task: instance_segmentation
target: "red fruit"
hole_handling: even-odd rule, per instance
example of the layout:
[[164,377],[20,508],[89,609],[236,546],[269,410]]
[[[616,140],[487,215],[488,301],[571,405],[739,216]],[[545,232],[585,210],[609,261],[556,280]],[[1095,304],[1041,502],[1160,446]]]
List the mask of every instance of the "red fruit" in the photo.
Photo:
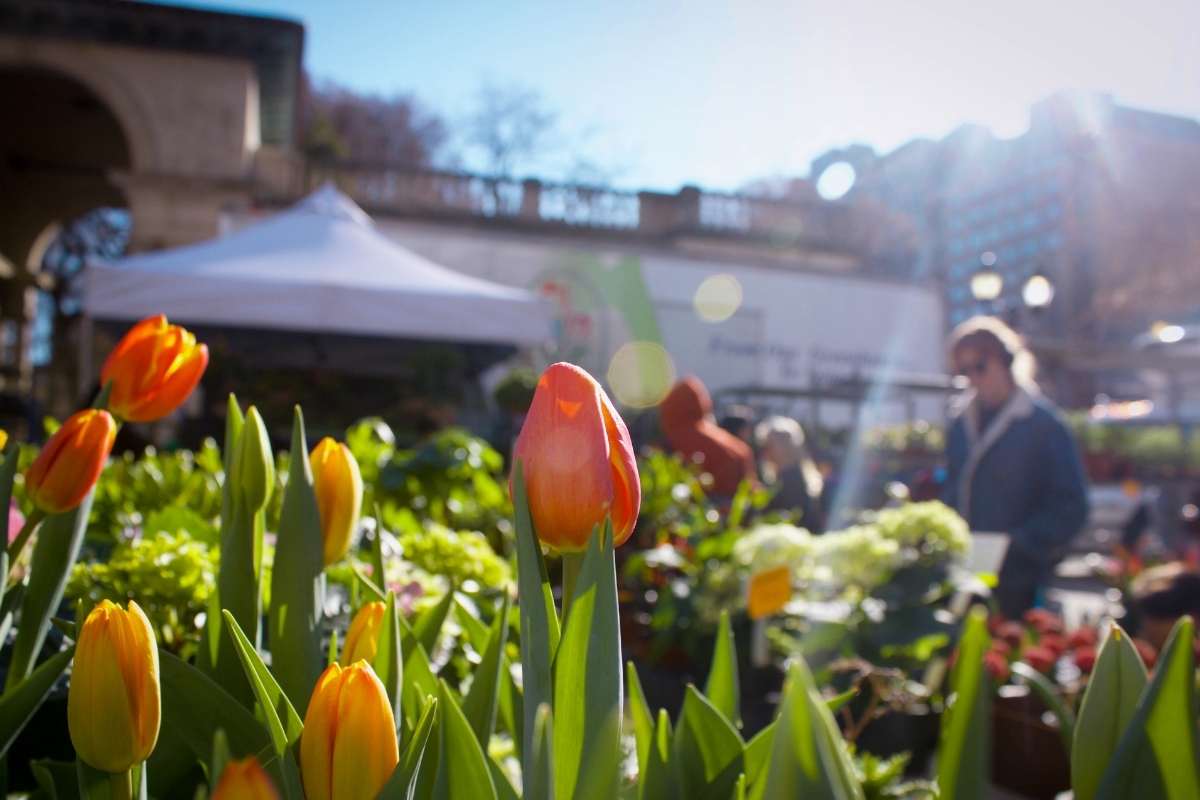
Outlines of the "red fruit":
[[1074,663],[1085,674],[1090,673],[1094,667],[1096,659],[1096,651],[1094,647],[1088,646],[1084,646],[1077,649],[1074,655]]
[[1011,654],[1013,648],[1005,641],[1001,639],[993,639],[991,643],[991,650],[998,653],[1002,656],[1006,658]]
[[1028,610],[1024,616],[1024,621],[1041,634],[1050,633],[1063,633],[1064,627],[1061,617],[1045,609],[1039,609]]
[[1057,661],[1058,657],[1052,650],[1041,646],[1034,646],[1026,649],[1022,655],[1022,660],[1038,671],[1043,673],[1048,674],[1052,671]]
[[1042,647],[1055,653],[1056,657],[1060,657],[1068,649],[1068,641],[1064,636],[1057,634],[1047,633],[1040,636],[1037,643]]
[[1068,648],[1075,650],[1088,647],[1094,648],[1098,643],[1099,639],[1098,634],[1095,628],[1084,626],[1073,631],[1068,638]]
[[1020,648],[1024,639],[1025,634],[1025,630],[1019,623],[1013,622],[1005,622],[998,627],[997,636],[1007,644],[1011,649],[1015,650]]
[[1011,671],[1007,658],[1001,653],[995,650],[989,650],[984,657],[984,666],[991,678],[998,684],[1002,684],[1006,683],[1010,675]]

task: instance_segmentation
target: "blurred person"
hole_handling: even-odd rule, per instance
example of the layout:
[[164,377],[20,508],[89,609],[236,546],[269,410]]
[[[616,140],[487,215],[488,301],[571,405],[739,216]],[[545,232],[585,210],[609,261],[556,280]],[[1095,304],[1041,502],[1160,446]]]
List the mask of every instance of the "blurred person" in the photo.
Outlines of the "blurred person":
[[705,486],[706,491],[718,498],[732,498],[742,480],[757,484],[757,475],[752,451],[747,444],[719,426],[713,416],[711,398],[703,383],[696,377],[690,376],[678,382],[663,400],[659,406],[660,427],[670,447],[686,461],[711,476],[711,484]]
[[754,411],[747,406],[735,405],[727,409],[718,422],[719,426],[747,444],[753,447],[754,427]]
[[1134,580],[1130,592],[1138,622],[1137,635],[1160,651],[1165,644],[1174,625],[1181,616],[1188,615],[1200,621],[1200,572],[1181,562],[1172,562],[1147,569]]
[[952,370],[967,377],[971,386],[952,422],[947,441],[947,480],[944,500],[959,511],[973,531],[1004,533],[1010,537],[995,596],[1001,612],[1012,620],[1037,603],[1067,545],[1087,522],[1088,504],[1084,474],[1075,441],[1053,405],[1041,395],[1033,380],[1035,362],[1016,333],[1000,320],[989,317],[977,317],[960,324],[950,335],[949,350]]
[[814,533],[824,532],[824,524],[821,500],[825,480],[808,451],[803,428],[796,419],[780,416],[772,416],[760,423],[756,430],[756,439],[760,449],[764,476],[775,492],[763,511],[801,511],[800,524]]

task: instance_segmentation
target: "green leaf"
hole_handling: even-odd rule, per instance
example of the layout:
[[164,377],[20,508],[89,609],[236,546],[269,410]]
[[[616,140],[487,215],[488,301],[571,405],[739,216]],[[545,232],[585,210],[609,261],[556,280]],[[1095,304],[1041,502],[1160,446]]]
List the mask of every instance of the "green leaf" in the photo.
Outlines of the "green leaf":
[[820,695],[810,671],[802,658],[797,658],[790,669],[779,716],[771,740],[771,756],[765,774],[751,792],[757,798],[803,797],[814,800],[862,800],[862,791],[855,778],[852,764],[831,713]]
[[232,470],[233,491],[238,502],[253,512],[265,508],[275,484],[274,460],[266,427],[256,407],[251,405],[247,411],[238,444],[238,452]]
[[554,718],[555,794],[560,800],[609,799],[616,795],[620,756],[620,720],[622,705],[622,668],[611,520],[606,522],[603,531],[593,533],[583,560],[570,610],[554,662]]
[[1058,721],[1060,737],[1062,738],[1065,752],[1070,754],[1074,739],[1075,715],[1064,701],[1055,685],[1043,674],[1026,663],[1018,661],[1012,664],[1012,673],[1018,676],[1028,684]]
[[773,721],[754,736],[747,744],[745,748],[743,758],[746,769],[747,789],[753,789],[759,782],[760,777],[764,775],[766,767],[769,762],[773,746],[773,737],[777,723]]
[[[187,747],[196,761],[205,762],[211,755],[212,742],[218,730],[225,730],[231,753],[237,759],[254,754],[273,775],[277,785],[283,785],[283,773],[280,762],[272,756],[274,749],[270,734],[252,712],[205,674],[160,647],[159,653],[162,708],[162,728],[171,730]],[[150,758],[153,765],[158,751]]]
[[542,704],[536,712],[531,763],[534,769],[524,777],[526,786],[525,797],[529,800],[554,800],[553,722],[551,710],[548,705]]
[[677,782],[684,797],[699,800],[724,800],[732,794],[739,775],[744,772],[744,744],[730,720],[693,686],[688,684],[682,710],[675,729],[672,758]]
[[251,686],[270,735],[276,755],[282,755],[298,741],[303,729],[303,722],[284,692],[261,659],[229,611],[224,611],[224,628],[232,640],[236,652],[240,660],[247,680]]
[[990,643],[986,628],[986,610],[977,606],[967,615],[952,678],[953,702],[943,716],[938,761],[938,782],[943,800],[971,800],[984,796],[988,787],[991,755],[990,742],[991,691],[990,682],[984,668],[983,660]]
[[404,660],[402,673],[406,679],[402,681],[401,696],[401,707],[411,728],[417,724],[418,717],[427,697],[437,695],[439,688],[438,680],[434,674],[427,654],[416,638],[414,633],[402,616],[398,616],[397,620],[401,630],[401,650]]
[[70,574],[80,552],[95,491],[94,486],[76,509],[60,514],[50,515],[41,524],[33,551],[28,582],[22,600],[19,626],[13,643],[5,690],[10,691],[33,671],[34,662],[45,641],[53,617],[61,603]]
[[426,652],[432,654],[436,647],[441,632],[450,610],[454,603],[455,588],[452,586],[439,601],[436,605],[428,609],[420,615],[413,626],[414,633]]
[[386,593],[378,586],[357,567],[354,567],[352,571],[359,585],[367,592],[370,597],[370,601],[377,601],[381,602],[386,601]]
[[1147,681],[1146,669],[1128,634],[1114,623],[1099,650],[1093,670],[1081,702],[1071,751],[1072,787],[1076,800],[1094,800],[1105,771],[1115,754],[1123,733],[1129,727]]
[[308,452],[302,411],[295,406],[290,451],[298,456],[290,458],[286,488],[283,495],[271,581],[271,604],[268,617],[273,671],[292,705],[304,714],[312,691],[323,668],[323,654],[321,648],[321,618],[324,605],[323,542],[310,462],[304,455]]
[[394,717],[398,725],[402,720],[403,660],[401,646],[400,618],[394,593],[389,591],[385,603],[385,612],[377,638],[377,649],[373,664],[374,671],[384,686],[392,705]]
[[335,629],[331,634],[327,652],[326,667],[338,661],[339,655],[339,646],[338,633]]
[[386,566],[383,550],[383,541],[385,534],[382,512],[377,502],[374,508],[375,528],[371,546],[371,564],[373,568],[372,574],[379,586],[387,587]]
[[516,683],[511,674],[511,663],[506,655],[501,658],[501,682],[499,690],[498,711],[499,723],[512,737],[515,754],[519,760],[523,758],[524,737],[523,732],[524,723],[523,698],[521,689]]
[[628,705],[634,733],[639,771],[644,771],[647,767],[647,759],[654,735],[655,723],[644,694],[634,663],[630,661],[625,664],[628,689]]
[[825,703],[830,712],[835,714],[847,703],[858,695],[859,691],[855,686],[846,691],[827,699]]
[[[3,451],[3,459],[0,463],[0,511],[4,512],[0,516],[0,542],[7,543],[11,541],[8,528],[9,518],[8,512],[12,497],[12,490],[19,459],[19,444],[14,437],[10,437]],[[0,592],[3,592],[3,583],[0,581]],[[0,580],[7,577],[7,569],[3,575]]]
[[495,726],[498,703],[498,688],[501,680],[502,656],[507,640],[507,623],[509,602],[506,596],[502,602],[500,611],[493,623],[491,634],[480,663],[473,671],[473,680],[462,705],[463,712],[485,751]]
[[0,758],[3,758],[21,731],[44,701],[53,686],[71,662],[74,652],[74,646],[55,654],[37,667],[27,679],[6,691],[0,699]]
[[65,762],[46,760],[37,760],[30,763],[31,770],[42,793],[53,800],[77,800],[80,796],[80,792],[75,762]]
[[497,800],[497,795],[486,756],[461,709],[444,681],[439,683],[438,704],[439,760],[434,792],[434,796],[446,800]]
[[463,629],[468,641],[475,650],[482,654],[486,648],[491,635],[490,630],[463,601],[461,597],[456,595],[454,612],[456,620]]
[[509,778],[500,765],[492,758],[487,758],[486,762],[492,778],[494,787],[496,791],[497,800],[523,800],[518,795]]
[[[522,464],[518,461],[513,467],[512,490],[517,553],[523,705],[523,770],[532,771],[532,738],[534,734],[536,709],[542,704],[552,704],[554,693],[551,666],[553,656],[559,645],[559,623],[553,595],[544,561],[528,508]],[[569,796],[560,800],[572,800]]]
[[672,749],[671,742],[673,737],[669,717],[665,709],[660,709],[650,746],[648,750],[646,768],[640,771],[637,797],[641,800],[678,800],[681,796],[672,771]]
[[211,760],[209,762],[209,781],[213,788],[218,784],[226,766],[233,759],[230,752],[228,738],[223,730],[218,729],[214,735]]
[[431,698],[424,706],[413,732],[409,737],[400,755],[399,763],[388,782],[380,793],[381,800],[415,800],[418,782],[423,766],[426,762],[426,753],[437,716],[437,698]]
[[739,684],[736,645],[727,610],[722,609],[710,668],[704,694],[716,709],[736,726],[740,728],[740,689]]
[[1153,677],[1140,698],[1132,720],[1124,732],[1113,758],[1104,774],[1097,798],[1104,800],[1132,797],[1161,797],[1170,800],[1193,800],[1200,797],[1200,775],[1197,770],[1196,729],[1197,711],[1193,644],[1194,640],[1194,622],[1186,615],[1177,622],[1161,655]]

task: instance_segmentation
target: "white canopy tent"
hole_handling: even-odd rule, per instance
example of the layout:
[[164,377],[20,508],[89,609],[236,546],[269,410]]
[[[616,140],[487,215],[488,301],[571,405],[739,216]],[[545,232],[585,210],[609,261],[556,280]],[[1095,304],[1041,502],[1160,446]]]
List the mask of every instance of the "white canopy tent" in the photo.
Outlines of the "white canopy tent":
[[87,316],[101,320],[134,320],[159,313],[183,324],[365,335],[394,338],[537,346],[551,338],[551,314],[548,305],[531,293],[454,272],[405,249],[377,231],[368,214],[330,184],[326,185],[292,208],[219,239],[174,249],[137,255],[112,263],[91,263],[88,269],[84,304]]

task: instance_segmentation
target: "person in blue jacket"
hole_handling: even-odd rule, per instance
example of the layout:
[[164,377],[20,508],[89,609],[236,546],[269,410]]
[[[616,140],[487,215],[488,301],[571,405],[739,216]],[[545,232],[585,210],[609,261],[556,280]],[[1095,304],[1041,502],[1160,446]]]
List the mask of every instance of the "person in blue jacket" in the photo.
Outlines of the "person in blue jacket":
[[944,500],[965,518],[973,531],[1004,533],[1011,537],[994,596],[1001,612],[1011,620],[1035,605],[1067,546],[1088,520],[1088,502],[1084,474],[1075,441],[1056,409],[1033,384],[1033,359],[1016,334],[1003,321],[990,317],[977,317],[960,324],[951,335],[949,349],[953,370],[967,377],[971,387],[954,416],[947,439],[948,474]]

